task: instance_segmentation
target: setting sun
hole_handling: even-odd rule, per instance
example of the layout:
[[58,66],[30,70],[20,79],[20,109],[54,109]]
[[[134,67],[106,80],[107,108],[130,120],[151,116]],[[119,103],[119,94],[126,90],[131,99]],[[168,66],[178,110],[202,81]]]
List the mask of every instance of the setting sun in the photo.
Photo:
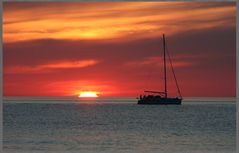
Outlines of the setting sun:
[[95,93],[97,92],[81,92],[79,96],[77,97],[97,97],[99,96]]

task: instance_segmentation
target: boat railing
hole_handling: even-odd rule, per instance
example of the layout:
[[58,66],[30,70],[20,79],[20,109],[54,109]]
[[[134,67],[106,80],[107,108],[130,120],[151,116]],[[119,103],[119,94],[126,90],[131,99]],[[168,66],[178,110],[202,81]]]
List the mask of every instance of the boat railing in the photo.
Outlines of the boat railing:
[[157,94],[161,96],[166,96],[166,93],[165,92],[153,91],[147,91],[149,90],[143,92],[147,93],[156,94]]

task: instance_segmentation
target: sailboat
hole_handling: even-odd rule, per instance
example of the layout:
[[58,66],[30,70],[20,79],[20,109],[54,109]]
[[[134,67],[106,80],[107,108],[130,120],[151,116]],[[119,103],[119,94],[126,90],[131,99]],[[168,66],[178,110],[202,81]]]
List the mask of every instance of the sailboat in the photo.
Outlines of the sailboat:
[[[141,94],[139,98],[138,99],[138,104],[151,105],[181,105],[182,100],[182,96],[177,82],[176,75],[175,75],[173,67],[171,58],[170,57],[169,53],[166,47],[165,35],[163,33],[163,47],[164,55],[163,53],[164,61],[163,59],[164,69],[164,90],[163,92],[157,91],[144,91],[145,93],[146,94],[142,96]],[[177,89],[179,96],[180,97],[168,97],[167,82],[167,70],[166,66],[167,62],[166,61],[166,55],[167,57],[168,54],[168,56],[173,74]],[[167,55],[166,54],[166,49],[167,51]]]

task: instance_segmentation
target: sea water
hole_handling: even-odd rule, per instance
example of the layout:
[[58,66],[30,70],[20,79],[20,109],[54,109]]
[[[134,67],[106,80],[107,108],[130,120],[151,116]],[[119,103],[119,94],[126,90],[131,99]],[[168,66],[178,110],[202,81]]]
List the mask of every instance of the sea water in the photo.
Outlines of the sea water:
[[4,100],[3,107],[3,150],[15,152],[55,151],[76,152],[132,152],[179,153],[232,153],[236,152],[236,106],[235,102],[225,100],[217,101],[201,101],[198,99],[189,101],[185,101],[180,105],[137,105],[136,99],[112,99],[107,101],[106,99],[85,100],[55,99],[56,100],[48,99],[26,99],[16,98]]

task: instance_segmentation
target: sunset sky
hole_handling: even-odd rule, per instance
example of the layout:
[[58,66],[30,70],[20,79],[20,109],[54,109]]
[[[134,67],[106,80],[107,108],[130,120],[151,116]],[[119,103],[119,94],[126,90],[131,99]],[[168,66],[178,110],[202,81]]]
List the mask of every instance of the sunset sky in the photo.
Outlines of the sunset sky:
[[[3,2],[3,96],[74,96],[83,91],[94,91],[101,96],[137,96],[145,90],[163,90],[163,80],[162,57],[163,53],[162,36],[165,33],[167,43],[172,59],[178,82],[183,96],[194,97],[216,97],[235,96],[236,84],[236,2],[230,2],[114,2],[20,2]],[[168,69],[169,95],[176,95],[176,89],[170,69]]]

